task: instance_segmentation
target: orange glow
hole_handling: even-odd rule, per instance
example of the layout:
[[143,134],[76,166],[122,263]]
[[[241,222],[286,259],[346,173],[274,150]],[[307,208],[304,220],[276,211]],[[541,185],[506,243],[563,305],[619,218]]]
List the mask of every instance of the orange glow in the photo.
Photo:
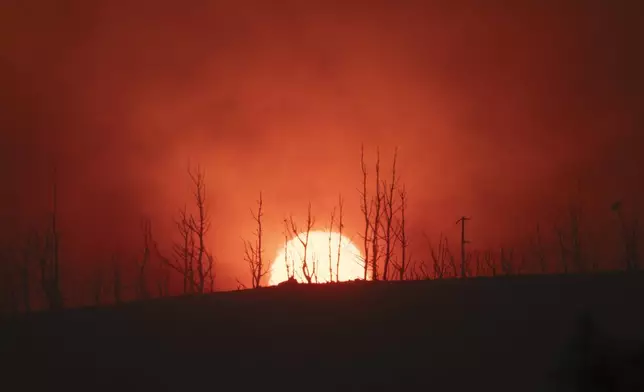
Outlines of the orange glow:
[[[336,281],[336,269],[338,258],[338,246],[340,246],[340,262],[338,272],[339,281],[346,281],[364,277],[364,270],[363,257],[359,249],[346,237],[334,232],[330,233],[322,231],[313,231],[309,233],[306,258],[309,271],[312,276],[314,265],[318,283]],[[287,280],[293,273],[298,282],[303,283],[307,281],[303,273],[302,262],[304,254],[304,247],[301,241],[296,237],[286,243],[278,253],[272,264],[271,273],[269,284],[274,285]],[[305,241],[306,233],[300,233],[299,238]],[[290,274],[287,268],[287,262],[289,266]],[[331,255],[329,259],[329,251],[331,251]],[[315,277],[312,282],[316,282]]]
[[[52,165],[56,166],[57,198],[65,297],[88,306],[95,301],[89,295],[99,274],[111,282],[114,263],[123,267],[123,284],[130,287],[140,275],[132,260],[142,260],[141,218],[150,219],[161,257],[174,258],[174,244],[182,240],[175,223],[182,208],[195,212],[188,166],[200,165],[206,172],[208,209],[212,225],[207,240],[215,262],[216,290],[228,291],[251,282],[240,239],[253,240],[256,224],[249,214],[261,191],[265,202],[262,245],[268,265],[284,245],[284,217],[306,217],[305,205],[312,204],[317,221],[326,224],[341,195],[345,201],[342,233],[355,241],[362,253],[365,221],[361,208],[362,173],[359,155],[364,144],[369,203],[376,188],[375,160],[381,153],[381,180],[391,181],[392,152],[399,150],[397,173],[409,197],[405,223],[414,267],[434,272],[428,239],[435,247],[442,234],[460,259],[458,217],[473,217],[466,230],[469,253],[507,248],[526,255],[526,270],[539,270],[534,253],[537,224],[551,258],[550,270],[558,266],[559,232],[568,227],[570,203],[582,203],[586,255],[602,265],[622,259],[623,237],[611,204],[621,199],[627,216],[644,221],[644,131],[644,61],[641,1],[590,2],[412,1],[288,1],[195,1],[185,8],[170,0],[145,1],[64,1],[3,1],[0,16],[0,52],[2,56],[0,111],[0,287],[8,271],[20,272],[24,245],[33,230],[43,233],[51,213]],[[153,259],[148,281],[154,293],[161,274],[169,273],[171,295],[183,293],[183,276]],[[284,260],[278,260],[275,275],[283,274]],[[343,258],[340,269],[343,278],[350,263]],[[16,266],[6,263],[5,253],[15,257]],[[328,260],[322,260],[321,274],[328,274]],[[137,291],[126,290],[129,301]]]

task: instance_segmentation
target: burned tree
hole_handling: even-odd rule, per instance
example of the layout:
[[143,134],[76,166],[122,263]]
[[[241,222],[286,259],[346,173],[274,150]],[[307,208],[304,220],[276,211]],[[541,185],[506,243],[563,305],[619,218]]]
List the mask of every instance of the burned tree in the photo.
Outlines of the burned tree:
[[364,157],[364,144],[361,148],[361,159],[362,181],[362,190],[360,190],[360,194],[361,198],[360,203],[361,212],[364,218],[364,233],[362,233],[364,254],[364,281],[368,277],[370,246],[371,215],[372,214],[373,200],[369,200],[367,188],[368,173]]
[[54,179],[52,187],[52,209],[50,215],[49,224],[44,237],[44,242],[41,254],[39,255],[40,277],[42,289],[50,309],[59,309],[63,307],[63,300],[60,279],[60,236],[58,226],[58,185],[56,168],[54,168]]
[[620,233],[624,249],[624,266],[627,271],[637,270],[639,262],[638,258],[639,232],[639,222],[636,218],[629,224],[626,220],[623,213],[621,202],[615,202],[612,206],[612,210],[617,216],[620,227]]
[[[331,216],[330,223],[328,231],[328,258],[329,264],[328,268],[329,276],[329,282],[333,282],[333,256],[332,258],[333,252],[332,248],[333,232],[333,226],[334,226],[336,207],[332,211]],[[338,255],[339,257],[339,252]]]
[[294,261],[291,257],[291,264],[289,264],[288,255],[288,248],[290,228],[289,227],[288,220],[284,218],[284,261],[288,279],[294,279],[295,270],[294,265]]
[[193,183],[194,188],[193,192],[194,200],[196,204],[197,214],[190,217],[189,226],[197,240],[197,253],[196,257],[197,279],[197,291],[204,294],[206,282],[212,278],[213,259],[206,247],[206,236],[210,229],[211,225],[209,214],[207,210],[205,172],[198,166],[195,172],[189,170],[189,175]]
[[151,222],[149,218],[144,218],[142,222],[143,240],[144,242],[142,258],[137,263],[137,281],[136,290],[137,298],[142,299],[147,299],[149,295],[147,284],[146,269],[148,267],[151,257],[151,249],[153,240],[152,235]]
[[179,218],[176,223],[181,238],[180,242],[174,245],[174,260],[162,257],[162,261],[184,277],[184,292],[194,292],[202,294],[208,287],[209,291],[214,291],[214,257],[206,245],[206,238],[211,227],[211,222],[208,208],[205,175],[205,171],[198,166],[194,171],[189,168],[188,172],[193,188],[192,194],[195,205],[196,213],[188,213],[186,208],[180,211]]
[[427,235],[423,234],[429,250],[432,263],[433,274],[431,274],[425,270],[426,267],[421,264],[421,271],[424,278],[428,279],[432,275],[434,279],[442,279],[446,276],[447,268],[447,264],[450,258],[449,246],[447,237],[442,233],[440,233],[439,240],[437,247],[435,248]]
[[374,199],[373,197],[374,209],[374,213],[372,225],[372,260],[371,264],[372,272],[372,280],[379,280],[378,265],[380,255],[379,254],[379,239],[381,228],[381,222],[380,222],[382,211],[382,195],[380,183],[380,154],[378,149],[375,170],[375,181],[376,185]]
[[555,226],[555,230],[559,241],[560,253],[560,261],[566,274],[571,267],[576,272],[585,272],[586,268],[584,257],[582,253],[581,232],[581,223],[582,207],[579,201],[572,202],[568,209],[568,223],[569,227],[565,230],[559,226]]
[[339,274],[340,262],[342,246],[343,220],[343,207],[344,201],[341,194],[339,197],[339,205],[338,203],[339,211],[338,234],[339,238],[337,251],[336,266],[336,271],[335,269],[336,277],[336,281],[340,282],[339,281]]
[[251,211],[251,214],[257,226],[255,233],[255,241],[244,240],[245,261],[247,262],[251,276],[251,280],[252,288],[256,288],[260,287],[262,279],[268,274],[270,265],[268,263],[264,264],[263,253],[263,229],[262,225],[263,209],[263,202],[262,193],[260,192],[259,196],[257,213]]
[[[330,223],[328,231],[328,258],[329,264],[328,268],[329,274],[329,282],[333,282],[334,276],[334,263],[333,256],[336,255],[335,264],[335,278],[336,282],[340,282],[339,272],[342,247],[343,246],[342,235],[344,225],[343,222],[343,210],[344,200],[340,194],[338,201],[338,206],[333,208],[331,215]],[[333,250],[333,240],[335,232],[334,231],[334,225],[336,221],[336,211],[338,221],[337,225],[338,229],[337,231],[338,241],[337,248]]]
[[507,249],[501,246],[500,252],[500,256],[499,260],[502,271],[506,276],[514,274],[515,272],[514,247]]
[[460,277],[465,279],[466,275],[466,252],[465,248],[466,244],[470,243],[470,241],[465,239],[465,222],[472,219],[468,217],[463,216],[455,223],[461,225],[461,239],[460,243],[461,247],[461,258]]
[[371,258],[372,280],[379,280],[378,264],[380,256],[379,251],[379,238],[381,234],[381,222],[380,222],[382,211],[382,196],[380,180],[380,153],[378,149],[375,170],[375,194],[373,197],[373,201],[374,211],[373,220],[371,224],[372,240]]
[[303,253],[301,261],[301,268],[303,276],[307,283],[312,283],[316,275],[316,270],[317,266],[315,260],[312,260],[311,266],[309,266],[308,259],[308,250],[310,233],[314,225],[315,221],[312,217],[311,210],[311,203],[309,202],[306,222],[304,230],[300,230],[296,224],[292,216],[290,217],[289,222],[290,229],[292,233],[299,241],[303,248]]
[[578,272],[585,272],[585,264],[582,255],[581,236],[580,232],[581,210],[580,206],[572,206],[569,211],[570,227],[570,245],[572,256],[572,260],[573,264]]
[[389,266],[391,265],[396,242],[398,238],[395,225],[395,216],[400,208],[395,201],[395,194],[398,182],[396,174],[397,149],[394,155],[392,175],[392,179],[390,183],[381,180],[380,171],[380,152],[378,148],[375,166],[375,192],[372,197],[368,197],[368,174],[364,156],[364,146],[361,146],[362,189],[360,191],[360,204],[361,212],[364,218],[364,231],[361,235],[365,254],[364,259],[364,279],[366,279],[370,267],[373,280],[379,280],[379,261],[384,257],[383,279],[387,280],[389,276]]
[[180,236],[180,241],[173,245],[174,254],[177,261],[177,266],[181,266],[180,271],[183,278],[183,294],[195,293],[196,289],[194,270],[194,261],[196,253],[196,249],[195,238],[191,229],[189,216],[187,212],[187,207],[185,206],[179,212],[179,218],[174,222],[177,228]]
[[484,252],[484,260],[490,272],[491,276],[495,277],[497,274],[497,268],[493,252],[490,250],[488,250]]
[[398,273],[398,277],[401,281],[405,279],[410,257],[408,249],[409,247],[409,241],[406,230],[406,218],[407,194],[404,186],[399,190],[400,206],[400,220],[398,225],[398,229],[396,233],[401,249],[401,258],[400,263],[395,263],[395,267]]
[[[156,287],[159,297],[167,296],[169,289],[169,280],[168,271],[166,268],[169,264],[167,260],[160,253],[157,242],[154,239],[152,231],[152,224],[149,218],[142,219],[143,243],[143,254],[140,260],[137,260],[138,273],[137,282],[135,287],[137,297],[141,299],[147,299],[151,297],[150,284],[148,280],[148,276],[151,271],[156,279]],[[151,264],[154,258],[158,263]]]
[[[384,256],[383,275],[382,277],[385,281],[389,279],[389,268],[395,248],[397,237],[394,231],[395,216],[400,208],[395,202],[395,191],[397,190],[398,180],[396,176],[397,148],[394,153],[392,168],[392,175],[391,182],[382,181],[382,192],[383,216],[384,220],[382,230],[382,239],[384,242],[385,251]],[[376,200],[376,215],[378,215],[378,211],[380,207],[380,202]],[[378,168],[375,175],[379,176]],[[377,225],[378,221],[373,223]],[[376,197],[380,196],[377,193]]]
[[566,243],[565,236],[562,229],[555,225],[555,230],[557,235],[559,247],[559,257],[560,263],[563,269],[563,272],[567,274],[569,272],[568,259],[568,249]]

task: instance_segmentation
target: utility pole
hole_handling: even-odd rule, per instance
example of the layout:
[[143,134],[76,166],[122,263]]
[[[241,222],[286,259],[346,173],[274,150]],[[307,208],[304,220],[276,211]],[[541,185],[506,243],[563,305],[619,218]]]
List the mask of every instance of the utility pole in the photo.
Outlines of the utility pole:
[[456,225],[461,224],[461,278],[466,278],[465,267],[465,259],[466,261],[465,246],[467,244],[471,242],[465,239],[465,222],[472,219],[468,217],[463,216],[458,220],[456,221]]

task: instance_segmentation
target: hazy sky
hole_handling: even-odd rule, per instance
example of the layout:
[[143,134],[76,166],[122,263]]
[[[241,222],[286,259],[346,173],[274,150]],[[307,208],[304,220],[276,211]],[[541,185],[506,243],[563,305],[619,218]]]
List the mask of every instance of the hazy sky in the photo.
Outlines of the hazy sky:
[[409,222],[419,257],[425,249],[420,232],[456,234],[455,219],[464,214],[472,216],[470,239],[481,247],[521,240],[538,221],[549,228],[562,216],[578,182],[589,211],[601,211],[593,221],[609,220],[609,202],[643,200],[644,160],[638,156],[644,145],[644,78],[642,1],[441,1],[97,1],[3,1],[0,15],[0,174],[3,178],[1,213],[9,222],[35,226],[44,215],[50,176],[49,162],[58,161],[63,248],[69,264],[100,263],[116,252],[134,257],[141,247],[140,218],[151,216],[158,241],[167,244],[173,230],[172,216],[189,198],[186,164],[200,162],[206,170],[213,217],[212,245],[219,260],[219,281],[226,289],[245,276],[241,237],[249,237],[254,225],[249,212],[260,190],[265,194],[267,257],[272,257],[282,236],[281,222],[290,212],[301,216],[310,200],[320,228],[324,226],[340,192],[345,196],[346,231],[355,238],[361,227],[358,205],[361,142],[372,162],[378,145],[387,169],[395,146],[400,147],[399,171],[410,195]]

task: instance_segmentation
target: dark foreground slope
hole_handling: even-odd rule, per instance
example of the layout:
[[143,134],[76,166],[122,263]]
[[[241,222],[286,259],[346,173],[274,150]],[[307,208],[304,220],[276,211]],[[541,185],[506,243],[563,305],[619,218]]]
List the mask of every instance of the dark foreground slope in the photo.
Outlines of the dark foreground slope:
[[[2,385],[8,390],[65,390],[76,386],[86,390],[140,391],[237,390],[427,390],[442,391],[479,390],[502,391],[565,390],[556,387],[582,359],[575,357],[583,348],[573,348],[581,335],[577,327],[584,314],[591,315],[601,332],[620,341],[609,344],[607,360],[595,370],[595,384],[610,382],[613,375],[633,383],[640,372],[632,369],[620,376],[617,370],[637,347],[631,342],[644,341],[644,275],[611,274],[592,276],[555,276],[387,283],[355,283],[263,289],[217,294],[201,297],[170,298],[112,308],[72,310],[57,314],[40,314],[2,326]],[[564,367],[564,376],[556,373]]]

